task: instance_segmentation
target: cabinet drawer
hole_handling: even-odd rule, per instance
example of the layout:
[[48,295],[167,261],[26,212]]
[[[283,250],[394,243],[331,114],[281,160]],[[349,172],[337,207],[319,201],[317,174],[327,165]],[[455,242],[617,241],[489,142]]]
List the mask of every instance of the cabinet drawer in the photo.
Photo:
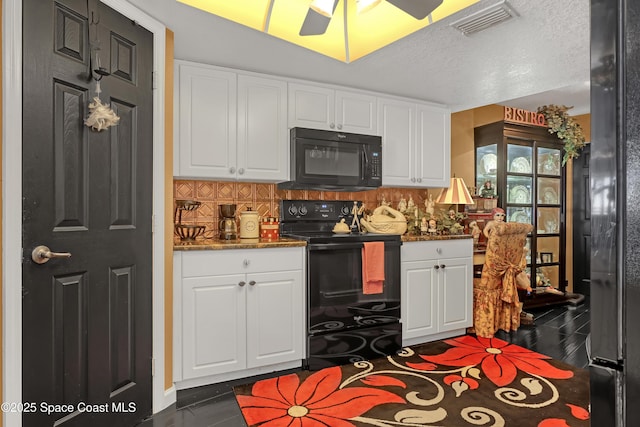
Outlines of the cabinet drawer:
[[416,242],[403,242],[401,256],[402,261],[418,261],[428,259],[453,258],[466,257],[472,258],[473,254],[472,239],[457,239],[453,240],[444,240]]
[[304,248],[299,247],[291,248],[265,249],[244,249],[200,251],[184,252],[182,258],[182,277],[194,277],[229,274],[298,270],[303,269]]

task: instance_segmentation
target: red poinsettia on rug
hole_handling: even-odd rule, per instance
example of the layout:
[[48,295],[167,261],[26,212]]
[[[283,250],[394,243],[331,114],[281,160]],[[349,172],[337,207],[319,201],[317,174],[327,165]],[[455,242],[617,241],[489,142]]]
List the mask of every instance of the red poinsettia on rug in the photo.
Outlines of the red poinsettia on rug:
[[547,427],[588,426],[589,381],[587,371],[571,367],[548,357],[498,339],[486,339],[469,335],[405,349],[395,356],[312,372],[303,372],[260,381],[234,389],[240,407],[248,425],[266,427],[351,427],[374,426],[380,427],[417,426],[505,426],[509,425]]

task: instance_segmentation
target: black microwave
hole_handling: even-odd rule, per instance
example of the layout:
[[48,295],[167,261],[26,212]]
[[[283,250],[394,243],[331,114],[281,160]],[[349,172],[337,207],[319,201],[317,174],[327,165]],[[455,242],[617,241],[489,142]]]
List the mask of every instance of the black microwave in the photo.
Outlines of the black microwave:
[[278,183],[278,189],[304,189],[338,191],[361,191],[373,189],[380,187],[382,183],[382,141],[380,136],[365,135],[334,131],[330,131],[302,128],[291,128],[290,133],[290,181]]

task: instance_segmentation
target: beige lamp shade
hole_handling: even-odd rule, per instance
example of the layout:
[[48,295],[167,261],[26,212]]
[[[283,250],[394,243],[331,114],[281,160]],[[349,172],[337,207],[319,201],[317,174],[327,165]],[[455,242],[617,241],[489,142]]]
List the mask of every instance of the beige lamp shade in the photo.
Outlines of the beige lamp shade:
[[470,194],[464,181],[462,178],[452,177],[450,181],[450,187],[442,189],[435,203],[452,205],[453,204],[474,204],[474,200]]

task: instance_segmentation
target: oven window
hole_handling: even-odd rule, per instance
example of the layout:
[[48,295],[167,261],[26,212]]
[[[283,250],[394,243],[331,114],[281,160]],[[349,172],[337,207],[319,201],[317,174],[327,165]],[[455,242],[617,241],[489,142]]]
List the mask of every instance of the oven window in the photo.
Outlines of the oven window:
[[346,147],[342,144],[340,147],[334,146],[305,144],[304,149],[305,162],[304,160],[305,175],[325,175],[349,177],[360,177],[360,161],[359,146]]

